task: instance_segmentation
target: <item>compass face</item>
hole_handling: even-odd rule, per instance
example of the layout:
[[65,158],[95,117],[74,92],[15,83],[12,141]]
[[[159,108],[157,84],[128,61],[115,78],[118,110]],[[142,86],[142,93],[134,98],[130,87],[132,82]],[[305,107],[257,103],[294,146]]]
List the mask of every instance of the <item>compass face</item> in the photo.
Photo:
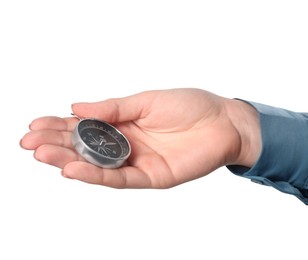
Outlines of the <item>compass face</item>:
[[112,157],[116,158],[120,157],[122,152],[121,147],[119,143],[114,137],[99,129],[95,128],[84,128],[80,133],[82,140],[91,148],[97,152],[103,155],[108,157]]
[[128,142],[124,136],[115,128],[107,123],[100,121],[92,119],[85,119],[80,122],[78,127],[78,131],[81,139],[84,143],[88,147],[103,157],[114,158],[119,158],[124,157],[128,155],[130,151],[130,147]]

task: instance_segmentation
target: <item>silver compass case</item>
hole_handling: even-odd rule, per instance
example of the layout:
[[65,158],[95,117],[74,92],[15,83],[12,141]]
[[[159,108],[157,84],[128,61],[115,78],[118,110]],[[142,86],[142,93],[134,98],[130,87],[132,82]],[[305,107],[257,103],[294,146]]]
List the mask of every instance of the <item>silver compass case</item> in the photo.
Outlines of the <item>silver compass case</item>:
[[105,168],[117,168],[121,167],[128,158],[131,152],[131,148],[128,140],[118,129],[111,125],[103,121],[98,120],[94,119],[83,119],[78,122],[75,128],[72,135],[72,143],[76,150],[84,159],[93,164],[100,167]]

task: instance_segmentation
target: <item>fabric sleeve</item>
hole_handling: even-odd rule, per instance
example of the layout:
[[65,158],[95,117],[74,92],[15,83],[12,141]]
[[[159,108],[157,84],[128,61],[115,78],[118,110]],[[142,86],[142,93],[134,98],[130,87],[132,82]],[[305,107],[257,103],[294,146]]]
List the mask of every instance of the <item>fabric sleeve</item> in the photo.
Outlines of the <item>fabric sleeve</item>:
[[303,113],[295,112],[280,108],[243,100],[240,100],[253,106],[258,112],[261,131],[262,143],[262,149],[259,157],[256,163],[250,168],[239,165],[228,165],[227,168],[233,173],[239,176],[248,178],[257,183],[270,186],[282,192],[294,195],[308,206],[308,113]]

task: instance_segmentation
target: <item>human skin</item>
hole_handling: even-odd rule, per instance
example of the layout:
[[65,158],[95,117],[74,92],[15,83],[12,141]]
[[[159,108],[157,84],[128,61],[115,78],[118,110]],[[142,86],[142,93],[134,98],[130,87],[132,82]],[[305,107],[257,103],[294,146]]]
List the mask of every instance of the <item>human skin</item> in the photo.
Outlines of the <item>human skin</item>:
[[41,162],[61,168],[63,177],[80,180],[84,182],[118,188],[169,188],[207,175],[222,166],[235,164],[250,167],[256,162],[261,150],[261,141],[259,121],[257,112],[248,104],[242,101],[223,97],[201,89],[188,88],[180,89],[156,90],[138,93],[127,97],[115,98],[93,103],[76,103],[72,105],[72,112],[80,118],[94,118],[106,121],[117,127],[130,141],[132,150],[131,154],[125,165],[117,169],[104,169],[93,165],[85,161],[74,149],[71,142],[71,135],[78,121],[76,117],[64,118],[53,116],[41,117],[33,120],[29,127],[30,131],[24,135],[20,143],[21,147],[28,150],[34,150],[34,158]]

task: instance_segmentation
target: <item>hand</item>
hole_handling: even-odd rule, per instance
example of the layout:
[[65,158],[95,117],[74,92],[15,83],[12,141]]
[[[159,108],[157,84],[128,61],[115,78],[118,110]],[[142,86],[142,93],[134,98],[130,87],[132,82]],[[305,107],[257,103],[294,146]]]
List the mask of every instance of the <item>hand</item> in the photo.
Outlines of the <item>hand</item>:
[[61,168],[63,176],[93,184],[98,184],[118,188],[168,188],[206,175],[222,166],[230,164],[239,164],[247,166],[252,166],[259,154],[261,143],[257,115],[256,111],[249,105],[241,101],[224,98],[203,90],[190,88],[192,89],[177,89],[148,91],[122,98],[116,98],[94,103],[77,103],[72,105],[73,113],[82,118],[97,118],[108,122],[114,125],[127,136],[131,144],[132,152],[127,164],[117,169],[105,169],[97,167],[87,162],[76,153],[71,143],[71,134],[78,120],[76,118],[42,117],[34,120],[30,125],[30,132],[25,135],[21,141],[21,145],[24,149],[35,150],[34,157],[39,161]]

